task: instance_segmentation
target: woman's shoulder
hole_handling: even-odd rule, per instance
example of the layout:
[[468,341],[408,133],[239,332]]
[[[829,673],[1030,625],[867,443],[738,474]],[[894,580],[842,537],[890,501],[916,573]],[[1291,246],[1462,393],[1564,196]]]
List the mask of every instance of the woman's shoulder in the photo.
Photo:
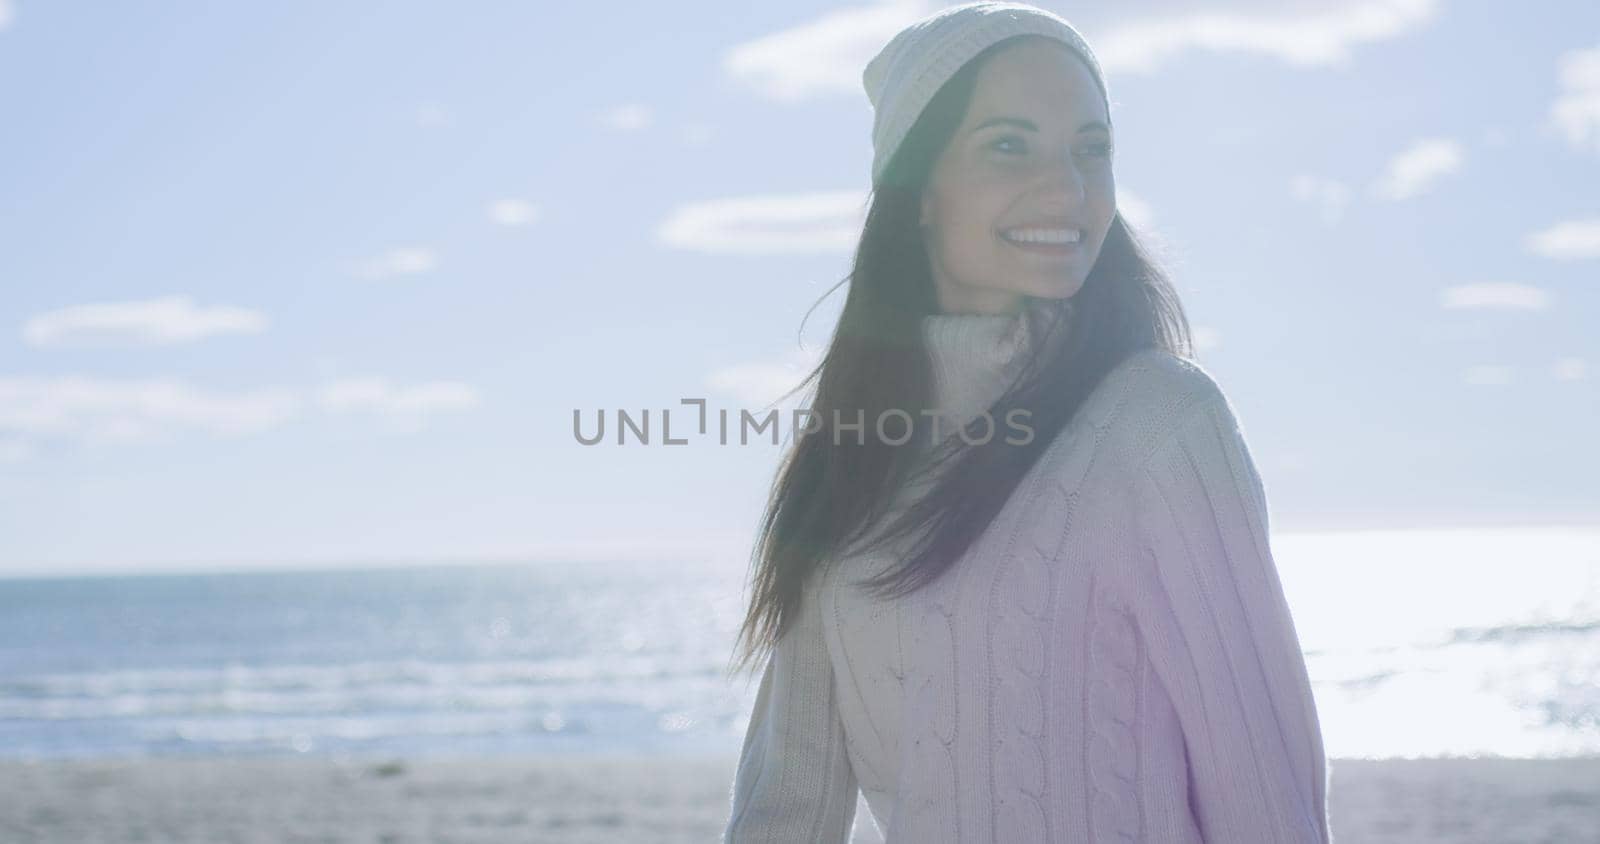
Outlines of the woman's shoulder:
[[1198,362],[1166,349],[1153,347],[1139,350],[1129,355],[1111,369],[1097,389],[1100,411],[1096,426],[1103,429],[1101,447],[1110,448],[1117,463],[1127,466],[1137,466],[1192,409],[1199,405],[1218,404],[1228,410],[1227,400],[1216,377]]
[[1213,374],[1193,359],[1161,347],[1148,347],[1132,352],[1110,370],[1105,379],[1106,383],[1119,385],[1131,394],[1161,400],[1181,400],[1205,394],[1221,395],[1221,388]]

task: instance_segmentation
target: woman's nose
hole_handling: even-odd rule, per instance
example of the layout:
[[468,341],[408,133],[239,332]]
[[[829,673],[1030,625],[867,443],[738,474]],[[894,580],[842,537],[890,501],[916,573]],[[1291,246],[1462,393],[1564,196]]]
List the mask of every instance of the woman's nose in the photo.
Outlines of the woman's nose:
[[1065,156],[1051,158],[1046,176],[1048,185],[1047,197],[1050,201],[1062,203],[1062,210],[1074,208],[1086,200],[1086,189],[1085,180],[1073,157],[1070,153]]

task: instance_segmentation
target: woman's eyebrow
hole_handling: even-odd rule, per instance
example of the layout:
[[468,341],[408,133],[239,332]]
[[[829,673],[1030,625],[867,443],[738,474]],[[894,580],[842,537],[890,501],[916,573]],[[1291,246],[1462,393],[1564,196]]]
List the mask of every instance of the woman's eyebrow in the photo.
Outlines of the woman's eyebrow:
[[[973,128],[971,132],[976,132],[991,126],[1002,125],[1010,125],[1033,131],[1038,131],[1038,126],[1031,121],[1023,118],[1004,116],[1000,116],[987,119]],[[1109,132],[1109,128],[1104,122],[1097,120],[1091,120],[1080,125],[1076,131],[1080,134],[1096,130]]]

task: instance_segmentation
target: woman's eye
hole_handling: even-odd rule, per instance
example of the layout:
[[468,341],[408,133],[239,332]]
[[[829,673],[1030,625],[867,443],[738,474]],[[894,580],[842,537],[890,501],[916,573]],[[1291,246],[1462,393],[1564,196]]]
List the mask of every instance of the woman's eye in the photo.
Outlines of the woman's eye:
[[[989,144],[989,148],[1009,154],[1020,154],[1026,152],[1026,145],[1022,138],[1013,135],[999,138]],[[1109,158],[1112,153],[1112,144],[1108,142],[1089,145],[1086,149],[1085,154],[1099,158]],[[1008,144],[1013,146],[1007,147]]]
[[[1013,142],[1021,146],[1022,139],[1013,135],[1011,136],[1004,136],[996,140],[989,145],[991,149],[997,149],[1002,144]],[[1011,150],[1001,150],[999,151],[1006,152]]]

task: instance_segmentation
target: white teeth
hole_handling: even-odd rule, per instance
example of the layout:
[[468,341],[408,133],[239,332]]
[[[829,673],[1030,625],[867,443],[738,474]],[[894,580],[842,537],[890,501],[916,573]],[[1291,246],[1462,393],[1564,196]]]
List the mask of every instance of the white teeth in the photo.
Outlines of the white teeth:
[[1081,238],[1081,230],[1075,229],[1031,229],[1013,229],[1002,232],[1003,236],[1010,240],[1027,243],[1040,243],[1061,244],[1078,243]]

